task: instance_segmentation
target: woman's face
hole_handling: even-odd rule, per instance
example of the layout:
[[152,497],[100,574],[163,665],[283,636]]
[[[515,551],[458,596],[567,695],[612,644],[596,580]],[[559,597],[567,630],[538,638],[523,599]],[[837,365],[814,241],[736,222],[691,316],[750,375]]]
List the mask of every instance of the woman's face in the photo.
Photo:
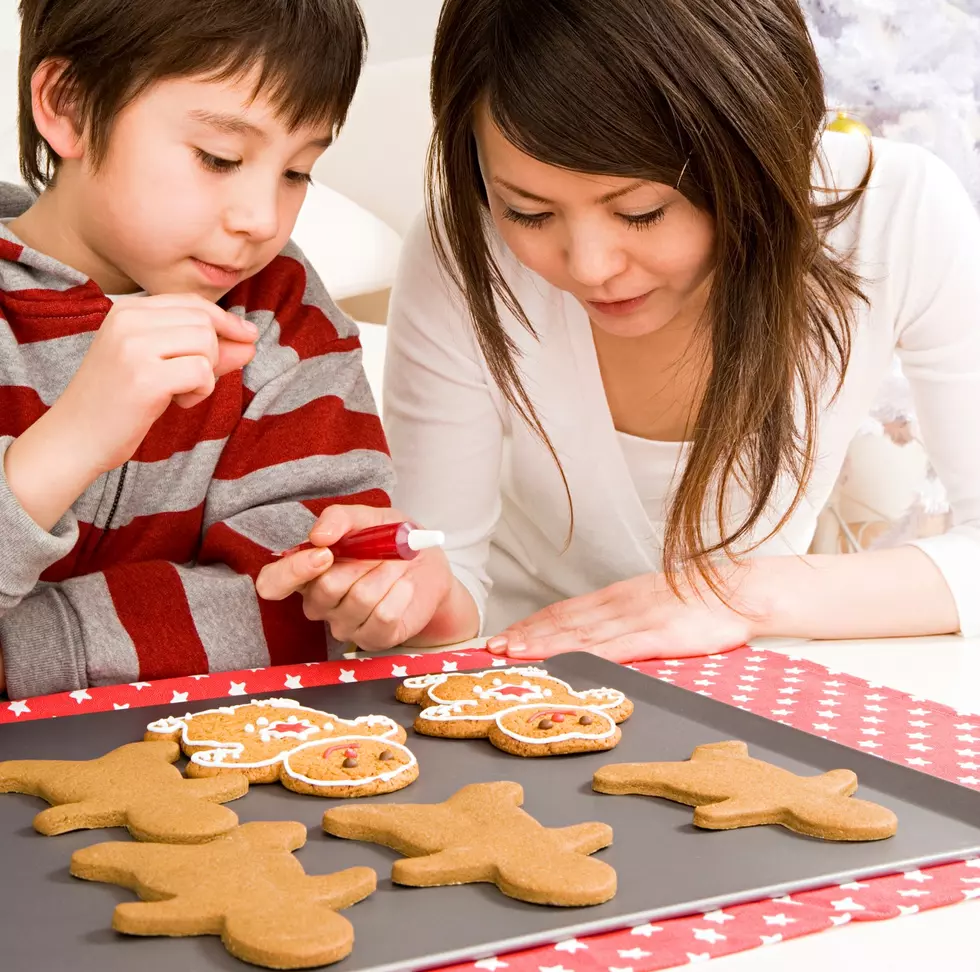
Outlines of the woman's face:
[[479,110],[475,126],[479,156],[492,215],[500,236],[521,262],[552,285],[572,294],[582,305],[596,326],[616,336],[635,337],[670,327],[683,327],[696,323],[704,307],[710,286],[714,239],[714,221],[671,186],[646,181],[573,172],[543,163],[520,151],[502,135],[485,110]]

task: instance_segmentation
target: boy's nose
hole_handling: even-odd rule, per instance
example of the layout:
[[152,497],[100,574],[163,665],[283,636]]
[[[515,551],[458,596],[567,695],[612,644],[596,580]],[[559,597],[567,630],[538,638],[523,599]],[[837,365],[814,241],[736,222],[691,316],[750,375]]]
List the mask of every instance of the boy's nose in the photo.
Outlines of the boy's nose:
[[233,233],[246,235],[257,241],[267,241],[277,236],[279,225],[279,218],[277,200],[274,194],[270,198],[256,193],[250,193],[235,201],[234,205],[230,207],[226,217],[227,229]]

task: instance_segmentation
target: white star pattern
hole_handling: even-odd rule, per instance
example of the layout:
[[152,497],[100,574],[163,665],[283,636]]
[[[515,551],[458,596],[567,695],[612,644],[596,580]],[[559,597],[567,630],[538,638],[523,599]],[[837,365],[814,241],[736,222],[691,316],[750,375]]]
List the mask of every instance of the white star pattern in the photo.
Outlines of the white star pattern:
[[717,942],[727,940],[727,936],[724,935],[711,928],[702,929],[694,928],[692,930],[694,938],[699,941],[704,941],[710,944],[716,944]]
[[510,658],[505,658],[495,657],[492,662],[492,667],[507,667],[510,663]]
[[22,700],[10,702],[7,708],[13,714],[18,717],[24,714],[30,713],[31,711],[27,703]]
[[823,718],[833,719],[836,718],[840,718],[840,715],[828,710],[829,711],[818,711],[817,715]]
[[790,678],[786,678],[782,679],[783,682],[793,684],[800,683],[804,680],[797,678],[794,677]]
[[407,666],[403,666],[393,665],[391,675],[393,677],[407,677]]
[[956,737],[959,741],[965,742],[972,743],[980,741],[980,737],[975,737],[969,734],[963,734]]
[[907,738],[915,739],[920,740],[927,739],[931,738],[931,735],[920,732],[915,732],[913,733],[906,733]]
[[618,967],[608,966],[608,972],[633,972],[633,967]]
[[124,710],[130,708],[130,703],[125,703],[122,704],[118,703],[113,703],[114,710]]
[[955,724],[954,727],[956,729],[966,731],[971,731],[976,729],[980,729],[980,726],[975,725],[968,723],[962,723],[960,724]]
[[921,716],[931,714],[931,710],[926,710],[922,708],[916,708],[907,710],[910,715]]
[[819,724],[815,723],[812,727],[816,730],[825,732],[835,729],[835,727],[827,723],[821,723]]
[[777,694],[798,694],[801,690],[791,687],[782,687],[777,690]]
[[798,906],[802,903],[795,901],[789,894],[784,896],[770,899],[773,904],[794,905]]
[[662,663],[667,667],[680,667],[683,663],[678,660],[666,660]]
[[867,705],[864,707],[867,711],[878,712],[884,712],[888,711],[886,707],[884,707],[877,705]]
[[869,740],[866,740],[858,742],[858,746],[865,748],[880,748],[881,744],[874,741]]
[[771,936],[764,935],[760,936],[761,943],[763,946],[772,945],[781,942],[783,938],[782,934],[778,933]]
[[554,947],[555,951],[567,952],[573,954],[578,950],[588,950],[588,945],[573,938],[557,943]]
[[772,715],[782,716],[791,714],[793,710],[781,709],[776,710],[770,710]]
[[651,937],[653,933],[662,931],[662,927],[653,925],[650,923],[645,923],[645,924],[633,927],[631,930],[632,935]]
[[840,890],[859,890],[867,888],[870,885],[856,881],[839,885]]
[[822,699],[818,701],[820,705],[831,707],[840,707],[841,703],[833,699]]
[[784,927],[789,924],[796,922],[796,919],[789,917],[781,912],[775,915],[764,915],[763,920],[767,926],[773,926]]
[[230,696],[238,696],[247,694],[246,683],[244,682],[237,682],[231,681],[227,694]]
[[131,687],[135,688],[139,692],[143,688],[152,686],[150,682],[138,681],[133,683],[129,683]]
[[923,759],[920,757],[916,757],[912,758],[906,757],[905,760],[909,765],[918,766],[922,766],[931,765],[931,762]]
[[342,683],[353,683],[357,681],[356,676],[353,670],[349,670],[341,669],[339,676],[339,681]]
[[300,675],[290,675],[286,674],[284,687],[288,689],[298,689],[303,688]]
[[875,716],[868,716],[864,717],[861,717],[861,721],[868,723],[875,724],[881,724],[885,721]]
[[919,909],[917,905],[906,906],[904,905],[897,905],[900,915],[901,916],[905,916],[918,913]]
[[827,689],[824,694],[831,695],[839,697],[844,695],[844,693],[833,689]]
[[965,867],[972,868],[980,868],[980,858],[975,858],[964,861]]
[[908,872],[904,872],[904,876],[905,880],[912,881],[920,884],[933,879],[931,875],[924,874],[921,870],[917,869]]
[[962,750],[958,749],[954,751],[958,754],[956,755],[971,757],[975,756],[980,755],[980,751],[975,751],[971,749],[964,749]]
[[761,680],[756,676],[746,675],[741,676],[741,680],[745,682],[756,682]]
[[966,785],[980,785],[980,779],[973,776],[966,777],[962,777],[958,778],[958,783]]
[[910,720],[908,724],[913,727],[920,728],[931,727],[932,723],[920,720],[916,720],[914,721]]
[[179,692],[174,690],[170,701],[171,704],[182,703],[188,701],[189,692]]
[[89,694],[85,689],[81,689],[69,693],[70,698],[71,698],[79,704],[86,700],[91,700],[92,697]]
[[840,911],[844,912],[865,910],[864,906],[854,901],[852,897],[849,897],[835,901],[832,901],[831,904],[835,911]]
[[980,769],[980,764],[973,762],[962,762],[957,764],[961,769],[973,770]]
[[875,728],[862,728],[860,731],[862,734],[875,736],[879,736],[884,734],[882,731]]
[[495,957],[494,957],[474,962],[474,967],[478,969],[487,970],[487,972],[496,972],[497,969],[508,968],[508,963],[501,961]]
[[572,972],[572,970],[567,970],[561,965],[553,967],[539,966],[539,972]]
[[763,666],[755,665],[747,665],[743,667],[745,671],[764,671]]
[[746,695],[731,695],[732,700],[738,702],[743,703],[751,701],[751,697]]
[[693,684],[701,686],[705,686],[717,684],[713,681],[709,680],[694,680]]
[[442,668],[442,672],[456,672],[458,669],[458,662],[443,661]]
[[908,748],[915,751],[924,752],[931,751],[933,747],[926,745],[922,743],[916,743],[914,744],[909,744]]
[[188,677],[196,681],[199,681],[203,679],[207,679],[211,676],[208,674],[195,674]]
[[[735,920],[734,916],[729,915],[722,910],[717,910],[707,913],[702,916],[703,920],[716,923],[722,925],[727,921],[733,921]],[[978,859],[978,866],[980,866],[980,859]]]
[[897,894],[903,898],[907,897],[916,898],[930,895],[930,892],[924,889],[918,888],[911,888],[909,889],[901,889],[897,890]]
[[[874,701],[874,702],[886,700],[887,697],[879,694],[869,694],[865,695],[865,699],[869,701]],[[921,713],[916,712],[911,713],[914,714],[919,714]],[[921,714],[926,714],[923,711]]]
[[835,680],[833,681],[825,681],[823,684],[830,687],[837,688],[841,687],[845,684]]
[[633,948],[625,950],[618,950],[618,957],[629,960],[638,960],[650,956],[652,953],[639,948]]
[[973,899],[980,897],[980,888],[974,888],[972,889],[962,889],[961,892],[964,896],[964,900],[968,900]]
[[839,926],[847,923],[852,920],[852,915],[848,913],[840,915],[832,915],[828,917],[832,925]]
[[[710,958],[710,953],[690,953],[686,953],[689,963],[693,964],[701,962],[707,962]],[[609,972],[615,972],[611,968]]]

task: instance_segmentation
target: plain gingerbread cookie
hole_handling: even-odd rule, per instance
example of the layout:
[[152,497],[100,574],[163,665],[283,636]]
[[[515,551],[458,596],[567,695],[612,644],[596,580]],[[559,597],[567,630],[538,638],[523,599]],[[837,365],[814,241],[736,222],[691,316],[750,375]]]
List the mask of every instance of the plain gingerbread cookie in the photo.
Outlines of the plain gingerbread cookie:
[[695,807],[693,824],[704,829],[720,830],[775,823],[804,835],[839,841],[862,841],[883,839],[896,834],[898,821],[894,813],[883,806],[849,797],[858,789],[857,776],[850,770],[838,769],[813,777],[801,777],[779,767],[750,757],[745,742],[729,741],[698,746],[689,761],[619,764],[603,767],[594,774],[593,790],[613,794],[639,794],[661,797]]
[[532,667],[516,667],[468,673],[440,673],[409,678],[395,691],[398,701],[424,706],[413,726],[420,734],[451,738],[487,738],[497,748],[512,754],[527,757],[613,749],[621,739],[619,724],[631,715],[634,705],[618,690],[606,688],[576,691],[567,683],[548,674],[545,670]]
[[243,773],[230,773],[214,779],[185,779],[173,764],[181,753],[175,741],[129,743],[99,758],[85,761],[49,760],[23,760],[0,762],[0,792],[16,792],[40,797],[52,805],[34,818],[35,830],[49,836],[76,830],[125,826],[136,839],[180,843],[198,843],[228,832],[239,824],[236,813],[218,804],[244,796],[249,784]]
[[391,881],[420,888],[481,882],[494,883],[505,895],[532,903],[563,906],[597,905],[614,897],[617,886],[616,871],[608,864],[588,856],[612,843],[612,829],[604,823],[591,822],[563,828],[547,828],[521,809],[524,794],[520,785],[509,781],[467,785],[443,803],[429,805],[379,804],[342,807],[326,811],[323,828],[334,836],[372,842],[390,847],[409,858],[394,862]]
[[355,936],[350,922],[336,912],[368,897],[376,888],[376,874],[371,868],[357,867],[327,875],[308,876],[292,852],[306,843],[306,826],[296,822],[250,822],[206,844],[187,846],[117,842],[102,843],[76,851],[71,858],[71,874],[82,879],[119,885],[134,890],[144,901],[120,903],[114,910],[112,927],[120,933],[143,936],[180,936],[219,935],[229,953],[246,962],[277,969],[307,968],[336,962],[350,954]]

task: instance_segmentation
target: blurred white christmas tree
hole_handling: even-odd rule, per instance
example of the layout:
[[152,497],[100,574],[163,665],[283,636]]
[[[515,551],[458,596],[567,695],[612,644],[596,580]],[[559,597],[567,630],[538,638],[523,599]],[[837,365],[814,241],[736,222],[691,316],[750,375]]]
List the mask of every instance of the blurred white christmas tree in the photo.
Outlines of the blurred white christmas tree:
[[849,112],[867,125],[877,135],[916,143],[931,149],[955,170],[979,205],[980,195],[980,0],[801,0],[810,22],[815,45],[825,73],[828,107]]

